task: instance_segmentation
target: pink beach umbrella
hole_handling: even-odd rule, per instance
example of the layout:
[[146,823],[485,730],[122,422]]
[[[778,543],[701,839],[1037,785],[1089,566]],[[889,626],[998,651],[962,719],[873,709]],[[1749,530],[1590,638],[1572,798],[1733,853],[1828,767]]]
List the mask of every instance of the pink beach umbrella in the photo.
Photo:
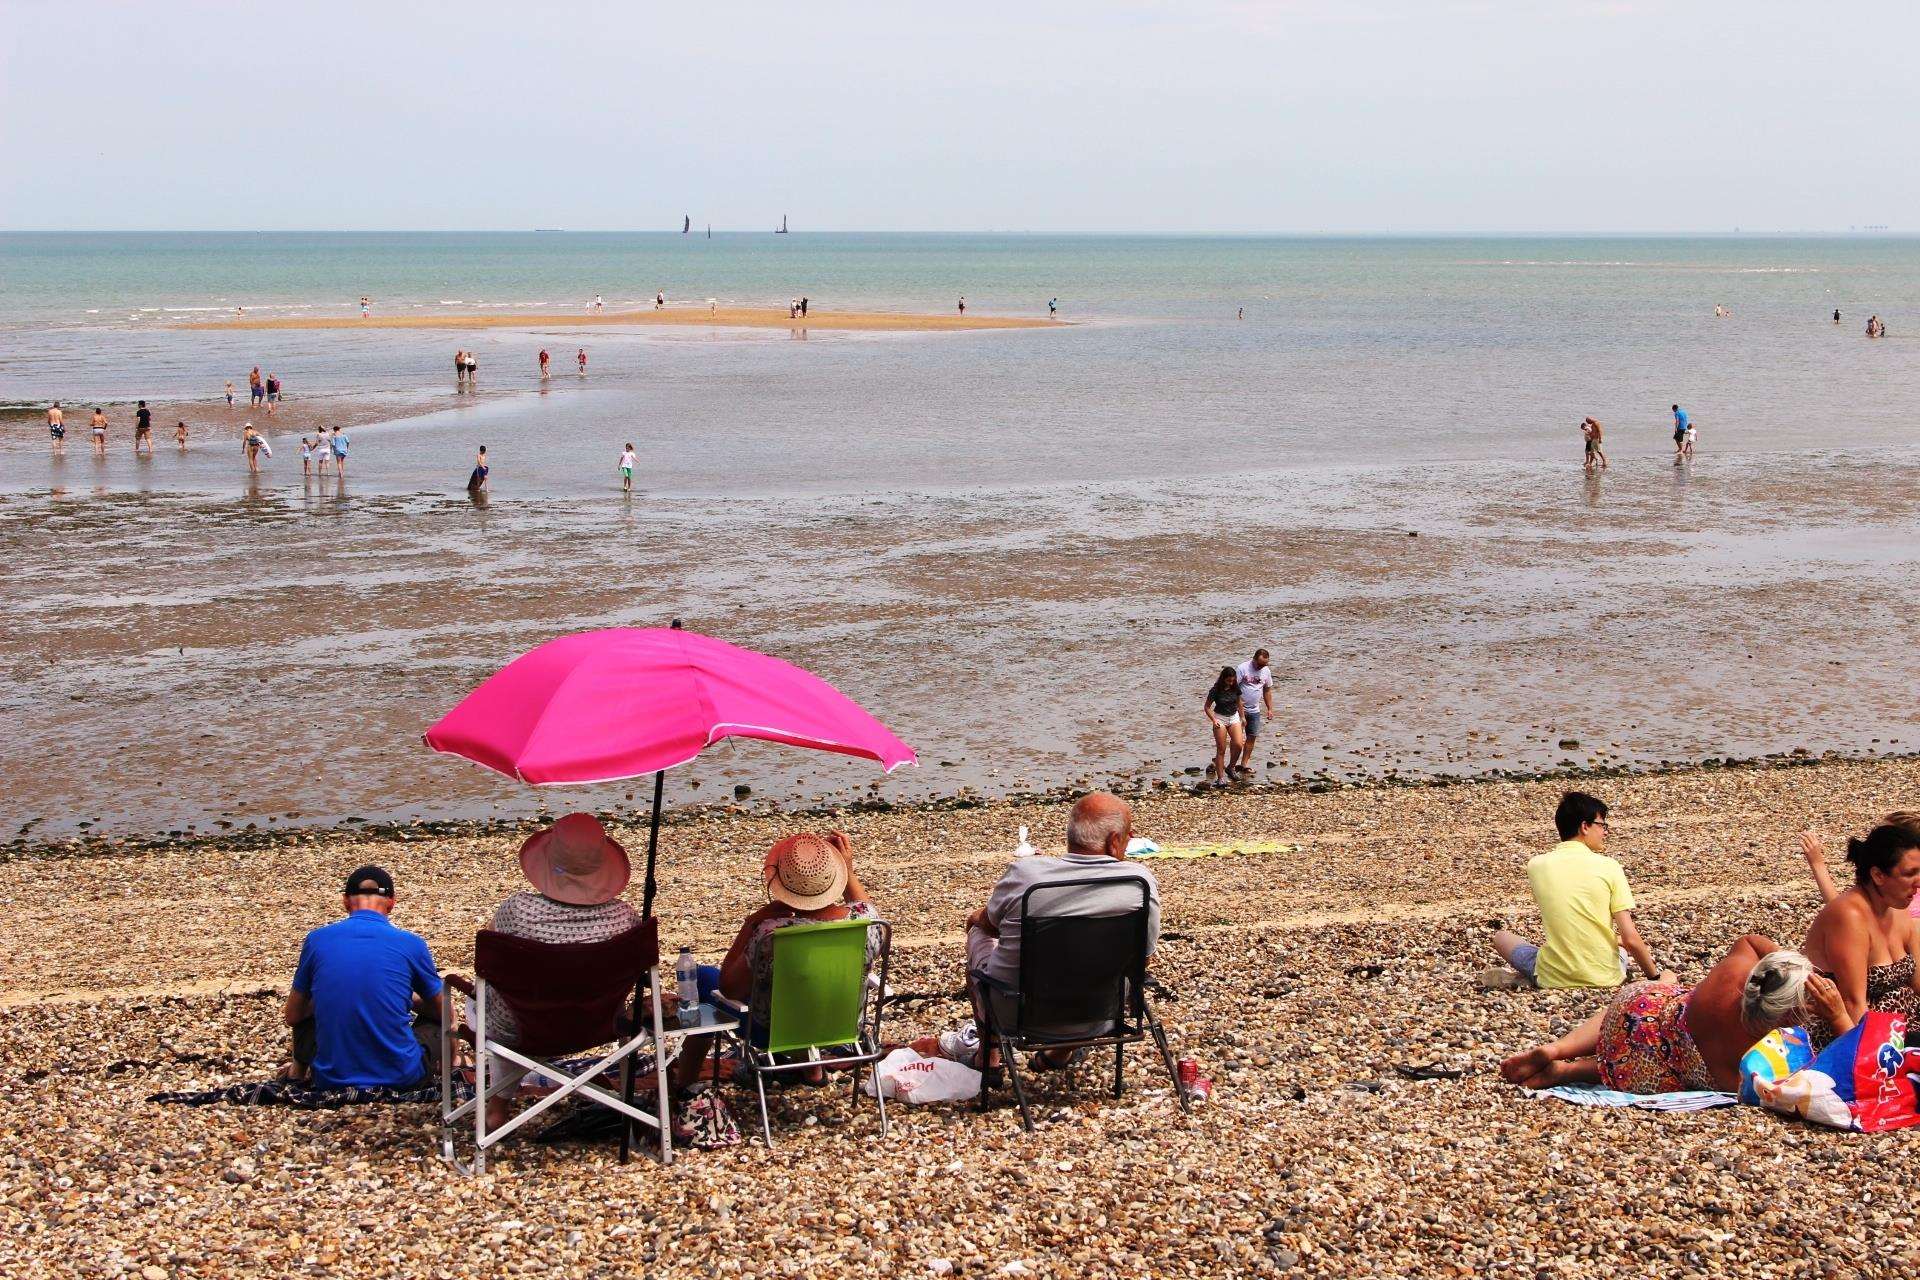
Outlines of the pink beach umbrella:
[[484,682],[423,735],[428,746],[534,785],[588,784],[656,775],[642,915],[650,916],[655,890],[655,861],[665,770],[692,760],[706,747],[729,736],[753,738],[874,760],[887,771],[918,761],[915,752],[862,707],[817,676],[782,660],[676,628],[607,629],[560,637],[523,654]]

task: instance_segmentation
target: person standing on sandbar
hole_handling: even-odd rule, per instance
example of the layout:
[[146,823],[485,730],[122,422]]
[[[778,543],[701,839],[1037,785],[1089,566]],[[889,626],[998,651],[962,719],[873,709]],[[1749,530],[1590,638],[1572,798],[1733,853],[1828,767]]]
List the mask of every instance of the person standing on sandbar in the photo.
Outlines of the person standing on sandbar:
[[64,414],[59,401],[55,401],[47,411],[47,423],[53,452],[57,455],[64,455],[65,430],[64,425]]

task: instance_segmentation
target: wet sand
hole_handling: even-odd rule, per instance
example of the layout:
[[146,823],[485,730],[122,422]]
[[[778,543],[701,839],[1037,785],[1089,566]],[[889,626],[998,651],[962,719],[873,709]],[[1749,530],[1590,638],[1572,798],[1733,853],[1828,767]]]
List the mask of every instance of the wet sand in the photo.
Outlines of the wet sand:
[[184,323],[168,327],[187,330],[450,329],[669,326],[887,332],[931,332],[1064,327],[1067,322],[1043,318],[967,313],[919,314],[888,312],[838,312],[811,307],[807,316],[792,316],[782,308],[721,307],[676,303],[666,308],[561,314],[530,310],[517,313],[469,314],[434,312],[356,316],[237,317],[227,320]]
[[[480,1274],[535,1251],[555,1274],[1097,1277],[1288,1275],[1902,1275],[1914,1267],[1911,1210],[1874,1199],[1920,1148],[1920,1130],[1861,1139],[1743,1107],[1686,1115],[1600,1110],[1526,1098],[1497,1078],[1498,1059],[1572,1026],[1606,998],[1593,992],[1487,992],[1474,987],[1495,922],[1536,930],[1521,866],[1548,843],[1558,784],[1483,784],[1255,796],[1157,797],[1137,805],[1136,829],[1163,843],[1270,841],[1297,852],[1152,863],[1164,900],[1158,1006],[1175,1047],[1215,1081],[1211,1104],[1183,1115],[1147,1054],[1130,1053],[1124,1097],[1105,1094],[1103,1070],[1034,1080],[1040,1131],[1024,1135],[1010,1110],[890,1107],[891,1137],[840,1088],[774,1094],[775,1145],[687,1153],[668,1171],[643,1158],[621,1168],[610,1149],[506,1142],[483,1179],[466,1179],[433,1158],[430,1107],[361,1107],[334,1113],[155,1106],[146,1094],[263,1078],[283,1052],[279,1008],[303,932],[337,913],[341,869],[374,860],[396,874],[399,923],[424,935],[443,969],[469,967],[474,930],[520,884],[513,852],[522,834],[318,833],[245,848],[212,843],[0,864],[0,898],[37,905],[14,919],[0,1055],[1,1272],[39,1275]],[[1633,882],[1639,926],[1660,959],[1695,982],[1732,939],[1749,930],[1797,944],[1818,902],[1793,836],[1809,824],[1836,838],[1920,793],[1920,762],[1687,772],[1597,785],[1614,807],[1613,848]],[[882,1034],[902,1041],[958,1023],[962,916],[984,899],[1023,823],[1043,848],[1063,839],[1064,805],[837,814],[873,898],[896,927],[891,985],[926,998],[891,1009]],[[661,943],[713,960],[758,898],[751,872],[792,821],[717,814],[668,823],[662,837]],[[757,1118],[751,1089],[726,1093],[744,1128]],[[1397,1068],[1429,1065],[1461,1078],[1409,1081]],[[614,833],[637,851],[645,830],[621,825]]]
[[456,492],[366,492],[392,439],[465,458],[429,419],[356,433],[355,479],[309,483],[232,474],[229,494],[86,491],[91,459],[69,460],[70,490],[0,498],[0,542],[14,598],[0,646],[0,768],[11,781],[14,838],[327,825],[349,818],[517,816],[572,802],[626,810],[645,801],[638,784],[540,793],[424,750],[418,735],[493,670],[551,636],[601,626],[685,624],[798,662],[844,688],[920,749],[923,767],[884,778],[860,764],[761,744],[717,747],[669,778],[672,803],[782,804],[1022,793],[1101,780],[1192,787],[1212,752],[1200,696],[1213,673],[1265,643],[1276,655],[1278,720],[1256,763],[1274,783],[1603,769],[1784,753],[1900,754],[1920,746],[1916,650],[1898,642],[1920,582],[1912,528],[1920,462],[1741,467],[1728,460],[1685,482],[1660,462],[1598,480],[1522,474],[1499,482],[1474,468],[1277,475],[1260,505],[1191,481],[817,496],[522,498],[503,486],[483,508]]

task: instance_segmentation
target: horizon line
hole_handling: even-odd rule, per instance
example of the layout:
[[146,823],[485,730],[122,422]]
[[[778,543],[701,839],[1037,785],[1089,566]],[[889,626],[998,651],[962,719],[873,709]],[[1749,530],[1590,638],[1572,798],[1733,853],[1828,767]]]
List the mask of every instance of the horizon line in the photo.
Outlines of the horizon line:
[[[984,236],[1011,238],[1136,238],[1140,239],[1409,238],[1681,238],[1799,236],[1909,236],[1920,234],[1920,229],[1877,225],[1840,228],[1598,229],[1543,230],[1539,229],[1297,229],[1250,231],[1127,231],[971,229],[967,230],[828,228],[781,233],[759,228],[712,228],[716,233],[730,235],[817,235]],[[0,235],[653,235],[673,238],[706,239],[705,233],[656,228],[426,227],[92,227],[88,228],[0,227]]]

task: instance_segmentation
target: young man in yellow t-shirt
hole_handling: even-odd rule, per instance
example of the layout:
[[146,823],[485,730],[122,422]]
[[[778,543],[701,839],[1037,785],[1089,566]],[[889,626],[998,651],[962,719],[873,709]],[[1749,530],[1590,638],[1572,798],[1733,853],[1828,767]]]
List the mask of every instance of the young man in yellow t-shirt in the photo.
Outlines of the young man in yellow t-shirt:
[[1527,863],[1528,882],[1542,918],[1546,941],[1538,946],[1507,929],[1497,931],[1492,942],[1512,971],[1496,968],[1482,972],[1483,986],[1514,986],[1526,981],[1543,988],[1616,988],[1626,979],[1630,961],[1650,980],[1673,981],[1673,974],[1660,970],[1631,917],[1635,903],[1620,863],[1604,854],[1609,833],[1608,806],[1600,799],[1580,791],[1565,793],[1554,816],[1561,843]]

